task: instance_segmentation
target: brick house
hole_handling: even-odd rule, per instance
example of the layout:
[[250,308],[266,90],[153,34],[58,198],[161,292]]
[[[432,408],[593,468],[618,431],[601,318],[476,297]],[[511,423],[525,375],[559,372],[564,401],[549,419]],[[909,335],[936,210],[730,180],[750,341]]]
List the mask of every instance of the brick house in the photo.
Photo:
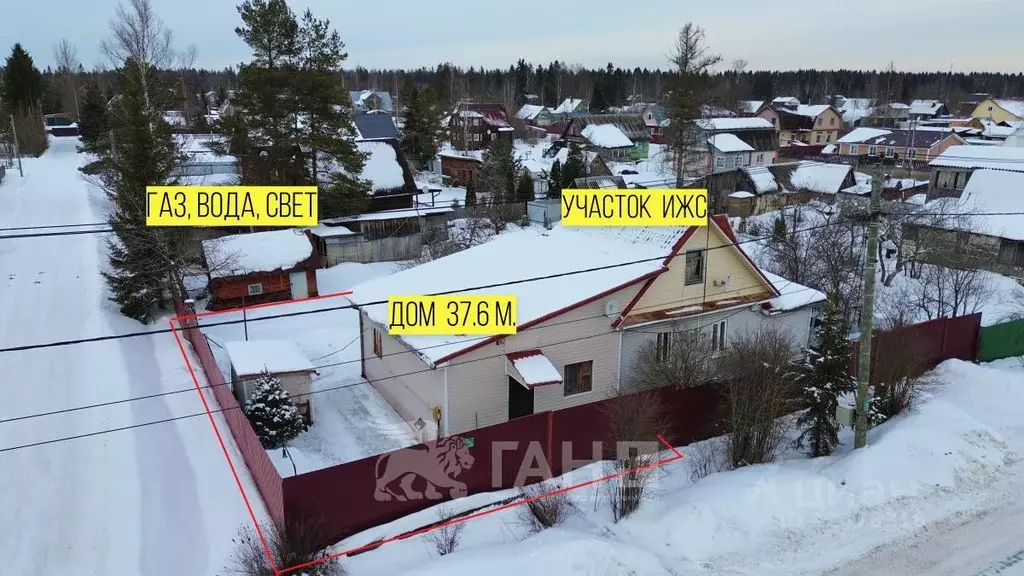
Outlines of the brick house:
[[770,121],[777,128],[779,135],[779,145],[784,147],[799,143],[817,146],[824,146],[837,141],[843,128],[842,116],[832,105],[799,105],[793,106],[773,105],[762,108],[756,116]]
[[482,150],[498,138],[504,138],[511,141],[514,129],[509,122],[509,116],[503,105],[495,103],[459,103],[449,121],[449,129],[452,142],[459,150]]

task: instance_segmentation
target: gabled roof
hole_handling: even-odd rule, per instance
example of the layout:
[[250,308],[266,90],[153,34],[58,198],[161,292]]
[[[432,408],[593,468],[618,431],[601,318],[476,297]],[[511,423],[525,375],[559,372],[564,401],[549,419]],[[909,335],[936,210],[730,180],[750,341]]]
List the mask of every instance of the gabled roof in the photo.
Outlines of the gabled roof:
[[919,99],[917,100],[913,100],[910,105],[910,114],[921,115],[932,115],[937,113],[944,105],[944,103],[938,100],[929,100]]
[[1024,100],[1018,99],[994,99],[995,103],[1008,112],[1018,117],[1024,118]]
[[960,145],[949,147],[940,155],[929,163],[929,167],[946,167],[988,169],[1018,172],[1024,172],[1024,148],[1005,146],[982,146]]
[[581,135],[589,141],[592,145],[608,149],[630,147],[634,144],[618,127],[613,124],[588,124],[582,131]]
[[737,131],[756,130],[774,131],[774,126],[770,121],[764,118],[756,117],[747,117],[745,118],[707,118],[699,119],[694,121],[697,126],[707,131],[726,131],[733,132]]
[[566,98],[552,112],[555,114],[566,114],[574,112],[583,104],[583,99],[575,98]]
[[754,148],[731,133],[722,133],[711,136],[707,142],[717,150],[724,153],[745,152],[754,151]]
[[941,198],[927,203],[922,211],[928,213],[963,215],[962,221],[954,218],[940,220],[948,222],[940,227],[967,230],[977,233],[1014,240],[1024,241],[1024,196],[1021,192],[1024,188],[1024,174],[1019,173],[985,169],[981,169],[972,174],[960,198]]
[[577,189],[627,189],[628,185],[622,176],[599,175],[599,176],[582,177],[574,179],[573,186]]
[[[651,136],[641,114],[606,114],[574,113],[569,115],[570,123],[579,125],[581,132],[590,125],[597,125],[612,124],[617,128],[629,139],[633,142],[642,141],[649,141]],[[569,132],[571,126],[567,125],[565,131]]]
[[865,142],[869,139],[887,135],[893,130],[863,127],[859,127],[838,139],[836,143],[856,144]]
[[508,119],[508,115],[503,105],[496,103],[460,103],[457,109],[461,112],[463,116],[478,114],[485,124],[498,129],[506,128],[511,129]]
[[764,101],[760,100],[746,100],[739,102],[739,108],[742,113],[749,114],[753,114],[760,110],[765,103]]
[[357,132],[357,139],[365,140],[398,139],[399,135],[392,116],[388,114],[378,114],[358,113],[354,115],[354,122]]
[[892,130],[887,133],[864,139],[858,142],[867,146],[910,148],[911,144],[915,148],[931,148],[948,137],[954,136],[959,144],[964,141],[959,137],[955,135],[955,131],[948,129],[943,130]]
[[516,113],[516,117],[523,120],[533,120],[542,112],[546,109],[544,106],[538,105],[526,104]]
[[758,194],[797,192],[806,190],[823,194],[835,194],[842,191],[847,180],[852,171],[852,167],[846,164],[828,164],[811,161],[797,161],[799,162],[778,163],[767,166],[748,166],[740,169],[748,178],[753,185],[754,191]]
[[381,99],[381,109],[388,110],[392,110],[392,99],[390,93],[385,91],[358,90],[349,92],[354,106],[358,108],[366,108],[366,103],[370,96],[375,95]]
[[237,376],[241,377],[258,375],[265,370],[271,374],[304,373],[310,373],[315,371],[315,367],[312,363],[294,342],[283,340],[253,340],[251,341],[237,341],[225,342],[224,347],[231,365]]
[[314,255],[313,244],[303,230],[287,229],[226,236],[203,241],[202,245],[207,264],[213,268],[210,272],[211,278],[222,278],[240,276],[256,273],[290,270]]
[[419,193],[410,169],[396,141],[360,141],[356,143],[358,150],[367,154],[361,178],[371,181],[371,194],[375,196],[410,194]]

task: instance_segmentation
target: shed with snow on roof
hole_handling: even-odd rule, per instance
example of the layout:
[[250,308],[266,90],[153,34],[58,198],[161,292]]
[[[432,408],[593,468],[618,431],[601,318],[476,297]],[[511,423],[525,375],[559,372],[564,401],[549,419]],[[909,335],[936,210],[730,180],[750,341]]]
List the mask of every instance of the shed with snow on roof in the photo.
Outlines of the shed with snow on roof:
[[256,382],[264,372],[278,379],[292,401],[299,409],[307,424],[312,423],[311,380],[316,368],[294,342],[283,340],[226,341],[224,348],[230,361],[232,394],[243,408],[247,405],[254,391]]
[[213,310],[240,307],[269,302],[306,298],[318,295],[315,270],[321,266],[308,232],[296,228],[227,236],[203,241],[202,246],[209,277],[211,299],[206,308]]

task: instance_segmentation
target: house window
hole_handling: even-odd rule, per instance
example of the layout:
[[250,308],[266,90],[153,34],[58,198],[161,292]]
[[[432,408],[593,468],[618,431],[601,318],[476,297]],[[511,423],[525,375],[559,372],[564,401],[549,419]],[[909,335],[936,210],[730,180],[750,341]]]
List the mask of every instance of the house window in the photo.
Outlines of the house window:
[[659,362],[663,362],[669,359],[671,351],[671,339],[672,333],[668,332],[664,333],[658,333],[656,343],[656,360]]
[[725,166],[725,159],[722,157],[718,157],[716,162],[716,166],[720,168]]
[[998,258],[998,263],[1013,266],[1024,267],[1024,242],[1016,242],[1011,240],[1001,239],[1000,248]]
[[870,146],[868,150],[868,154],[873,156],[877,154],[877,148],[874,146]]
[[757,163],[762,163],[763,161],[763,153],[759,153],[758,155],[757,153],[756,159]]
[[916,149],[911,148],[911,149],[908,150],[908,157],[912,159],[916,158]]
[[564,396],[569,396],[588,392],[592,391],[592,361],[587,361],[578,363],[565,365],[563,378],[564,382]]
[[946,189],[953,188],[955,184],[956,173],[951,171],[939,171],[936,177],[936,187]]
[[816,133],[816,143],[820,143],[822,138],[822,136],[819,132],[817,135]]
[[858,154],[859,150],[859,146],[857,145],[851,145],[850,148],[850,155],[854,155]]
[[379,358],[382,358],[383,355],[382,350],[382,337],[380,333],[377,329],[373,329],[373,354]]
[[478,126],[480,125],[480,121],[478,118],[474,118],[472,121],[472,125],[474,126]]
[[833,135],[832,133],[828,133],[827,135],[826,133],[826,143],[830,143]]
[[742,166],[742,155],[738,155],[734,157],[734,167],[738,167]]
[[836,119],[833,117],[834,118],[830,118],[830,126],[835,126]]
[[822,118],[818,118],[816,121],[816,125],[819,126],[823,125],[822,124]]
[[252,284],[248,285],[247,290],[249,296],[251,296],[263,294],[263,288],[261,283]]
[[887,147],[885,153],[886,157],[893,157],[894,153],[894,149],[890,147]]
[[703,250],[687,252],[685,256],[685,285],[699,284],[703,282],[705,265],[704,260],[705,255]]
[[477,142],[481,141],[481,134],[477,133],[475,133],[474,136],[474,141],[478,141]]
[[727,321],[723,320],[712,326],[712,350],[715,352],[720,352],[724,351],[727,341],[726,337]]

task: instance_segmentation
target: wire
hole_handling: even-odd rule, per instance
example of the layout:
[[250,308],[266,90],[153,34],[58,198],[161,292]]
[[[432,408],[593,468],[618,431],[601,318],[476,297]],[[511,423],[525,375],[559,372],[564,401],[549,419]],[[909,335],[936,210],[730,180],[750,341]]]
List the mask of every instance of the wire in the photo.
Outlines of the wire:
[[[660,256],[553,274],[452,290],[424,295],[429,296],[447,295],[565,277],[623,267],[647,262],[664,261],[671,253]],[[122,334],[73,339],[0,348],[0,353],[31,350],[146,336],[172,332],[171,328],[163,328]],[[239,324],[245,322],[252,322],[322,313],[388,303],[386,299],[382,300],[318,309],[301,311],[264,316],[250,319],[242,319],[206,324],[207,327]],[[710,248],[709,250],[722,249],[770,239],[773,235],[769,234],[765,236],[733,242]],[[834,221],[794,231],[794,233],[810,231],[844,223],[841,218]]]

